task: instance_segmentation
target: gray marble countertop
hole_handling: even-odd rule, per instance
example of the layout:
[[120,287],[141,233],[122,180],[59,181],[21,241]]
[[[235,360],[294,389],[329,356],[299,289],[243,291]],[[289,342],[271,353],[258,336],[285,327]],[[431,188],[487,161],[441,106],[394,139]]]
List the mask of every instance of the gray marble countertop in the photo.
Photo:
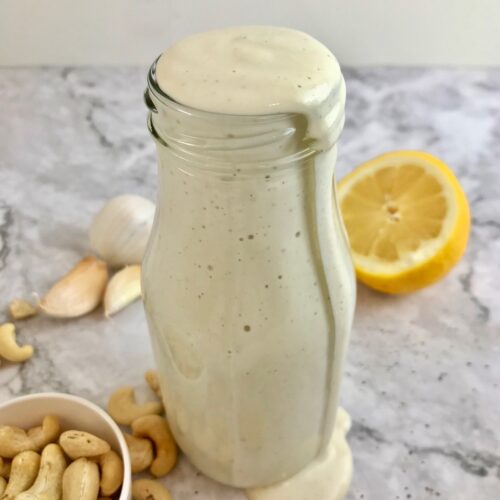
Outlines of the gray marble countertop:
[[[433,287],[409,296],[388,297],[359,286],[357,312],[342,392],[342,403],[354,418],[349,438],[354,454],[355,474],[349,500],[445,499],[454,500],[494,500],[500,498],[500,226],[500,71],[490,70],[382,69],[346,70],[348,98],[346,127],[339,146],[339,177],[364,160],[385,151],[395,149],[425,149],[443,158],[456,172],[470,200],[474,220],[467,254],[451,275]],[[154,198],[156,182],[155,150],[145,125],[145,108],[142,101],[146,68],[108,69],[0,69],[0,322],[7,319],[5,308],[10,298],[43,292],[89,250],[87,228],[94,213],[109,197],[129,191]],[[38,317],[18,324],[20,340],[34,344],[37,355],[22,366],[4,364],[0,369],[0,401],[37,391],[67,391],[103,404],[115,386],[125,383],[141,386],[144,370],[153,365],[142,305],[138,302],[109,321],[99,311],[73,322]],[[195,472],[184,459],[166,480],[176,500],[243,500],[243,493],[214,484]]]

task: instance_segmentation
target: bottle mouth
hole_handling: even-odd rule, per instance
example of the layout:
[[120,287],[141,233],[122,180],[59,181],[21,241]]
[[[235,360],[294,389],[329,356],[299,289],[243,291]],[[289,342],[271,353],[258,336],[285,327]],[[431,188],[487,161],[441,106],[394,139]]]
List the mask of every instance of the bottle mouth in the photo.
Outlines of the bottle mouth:
[[307,117],[294,113],[282,113],[251,115],[216,113],[189,107],[174,100],[160,88],[156,76],[157,58],[150,68],[144,98],[149,111],[147,120],[150,133],[158,144],[170,149],[172,153],[186,161],[208,168],[227,171],[232,169],[237,163],[239,168],[257,168],[261,170],[269,167],[284,168],[317,153],[311,146],[312,142],[307,136]]
[[144,99],[147,107],[153,112],[157,112],[155,104],[152,100],[152,96],[164,105],[171,107],[179,111],[192,115],[200,115],[225,117],[235,119],[248,119],[266,121],[280,121],[286,118],[294,115],[294,113],[281,113],[259,114],[255,115],[251,114],[232,114],[207,111],[185,105],[178,102],[173,99],[161,89],[156,76],[156,67],[161,55],[152,63],[148,73],[147,82],[148,86],[144,94]]

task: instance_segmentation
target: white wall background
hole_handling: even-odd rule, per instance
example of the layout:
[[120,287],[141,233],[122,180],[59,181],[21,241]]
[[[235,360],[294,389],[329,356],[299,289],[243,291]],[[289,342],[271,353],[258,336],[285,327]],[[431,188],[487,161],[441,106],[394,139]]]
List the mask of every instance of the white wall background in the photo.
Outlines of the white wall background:
[[500,0],[0,0],[0,65],[33,65],[148,64],[174,40],[191,33],[225,25],[244,24],[271,24],[286,25],[307,31],[328,45],[343,64],[352,65],[500,65]]

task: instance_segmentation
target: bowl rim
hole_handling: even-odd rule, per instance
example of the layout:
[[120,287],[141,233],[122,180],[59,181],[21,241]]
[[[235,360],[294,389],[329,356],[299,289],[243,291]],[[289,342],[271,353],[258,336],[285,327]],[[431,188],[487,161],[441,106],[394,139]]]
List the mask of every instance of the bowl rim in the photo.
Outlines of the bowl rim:
[[95,403],[79,396],[57,392],[42,392],[15,397],[0,403],[0,411],[14,404],[21,403],[25,401],[34,401],[38,400],[42,401],[46,399],[57,399],[69,401],[85,406],[99,415],[111,429],[117,438],[123,463],[124,472],[124,476],[120,495],[118,500],[127,500],[130,498],[131,484],[131,464],[129,451],[123,433],[119,427],[109,415],[108,413]]

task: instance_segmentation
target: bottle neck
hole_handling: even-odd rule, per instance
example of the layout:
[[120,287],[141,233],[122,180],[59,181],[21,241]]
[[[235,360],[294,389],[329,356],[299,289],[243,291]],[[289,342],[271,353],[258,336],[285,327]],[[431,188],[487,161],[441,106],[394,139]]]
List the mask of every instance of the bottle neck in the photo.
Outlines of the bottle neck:
[[307,122],[305,117],[299,114],[289,113],[266,115],[232,115],[207,112],[187,107],[175,102],[159,88],[155,78],[155,63],[149,72],[148,87],[145,92],[145,102],[149,109],[148,126],[151,133],[159,145],[170,149],[172,153],[186,161],[200,165],[200,167],[215,170],[231,170],[236,164],[241,168],[261,170],[267,168],[284,168],[317,153],[311,146],[312,142],[307,136]]

